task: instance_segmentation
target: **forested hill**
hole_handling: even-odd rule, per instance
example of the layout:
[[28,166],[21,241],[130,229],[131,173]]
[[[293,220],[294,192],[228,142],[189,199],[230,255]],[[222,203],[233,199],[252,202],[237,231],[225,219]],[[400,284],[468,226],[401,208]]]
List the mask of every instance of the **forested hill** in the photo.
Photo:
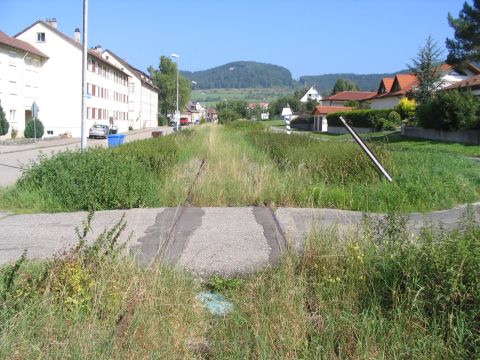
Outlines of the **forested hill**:
[[341,78],[350,80],[356,83],[362,91],[377,91],[382,78],[387,77],[393,77],[396,75],[391,73],[375,74],[364,74],[342,73],[337,73],[333,74],[327,74],[315,76],[302,76],[299,80],[300,85],[309,87],[315,84],[317,90],[321,93],[327,93],[332,90],[337,80]]
[[187,78],[197,82],[196,87],[201,89],[220,88],[266,88],[292,86],[296,85],[289,70],[280,66],[255,62],[244,61],[230,63],[217,67],[202,71],[193,72],[185,71],[180,72]]

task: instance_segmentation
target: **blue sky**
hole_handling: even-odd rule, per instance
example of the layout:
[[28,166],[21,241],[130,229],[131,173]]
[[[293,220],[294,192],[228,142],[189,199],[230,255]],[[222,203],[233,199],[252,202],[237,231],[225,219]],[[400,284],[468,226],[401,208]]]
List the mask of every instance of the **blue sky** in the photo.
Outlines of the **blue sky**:
[[[89,46],[100,45],[117,53],[135,66],[144,70],[149,65],[157,66],[160,55],[168,55],[173,52],[180,54],[180,69],[193,71],[202,70],[232,61],[247,60],[270,63],[287,67],[295,77],[340,72],[368,73],[381,72],[393,72],[405,68],[430,33],[443,49],[446,37],[454,34],[447,21],[448,11],[457,17],[464,0],[320,0],[304,1],[282,0],[204,1],[182,0],[89,0]],[[12,36],[37,20],[52,17],[57,17],[59,30],[71,36],[76,27],[82,28],[83,0],[0,0],[0,30]]]

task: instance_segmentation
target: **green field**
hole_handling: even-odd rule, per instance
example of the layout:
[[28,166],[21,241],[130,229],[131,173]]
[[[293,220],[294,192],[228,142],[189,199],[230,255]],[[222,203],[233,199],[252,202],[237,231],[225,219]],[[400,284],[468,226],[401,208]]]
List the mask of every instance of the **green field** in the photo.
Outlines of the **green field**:
[[224,101],[224,99],[236,99],[243,100],[249,103],[270,102],[276,99],[276,98],[290,94],[293,90],[286,88],[254,88],[248,89],[198,89],[192,90],[191,98],[202,103],[202,104],[206,102],[208,106],[214,106],[219,102]]
[[[477,201],[480,197],[480,163],[469,158],[478,155],[478,148],[455,144],[436,144],[431,142],[406,140],[395,135],[369,139],[369,144],[395,179],[391,184],[380,175],[357,145],[351,141],[322,141],[310,136],[290,136],[269,131],[265,124],[242,121],[223,126],[207,125],[162,138],[134,142],[115,149],[97,149],[83,154],[76,152],[65,152],[48,159],[41,159],[40,164],[31,167],[15,186],[2,191],[0,195],[0,208],[17,212],[46,212],[176,206],[183,203],[190,189],[192,204],[198,206],[243,206],[268,204],[272,206],[337,208],[351,210],[384,212],[393,211],[427,211],[450,208],[458,204]],[[206,163],[193,187],[194,180],[202,160]]]

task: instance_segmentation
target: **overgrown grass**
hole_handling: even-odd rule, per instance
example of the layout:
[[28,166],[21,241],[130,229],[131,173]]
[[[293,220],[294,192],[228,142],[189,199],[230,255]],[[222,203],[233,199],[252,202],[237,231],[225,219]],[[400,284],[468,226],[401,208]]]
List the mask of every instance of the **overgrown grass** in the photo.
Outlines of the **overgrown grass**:
[[235,289],[224,291],[238,307],[230,317],[219,321],[211,336],[215,354],[220,358],[411,358],[434,359],[446,358],[459,359],[475,358],[480,350],[479,316],[480,308],[479,258],[480,254],[480,234],[478,224],[470,223],[448,234],[437,228],[425,229],[419,238],[413,239],[405,231],[404,222],[398,216],[392,216],[385,221],[364,226],[363,236],[351,234],[343,243],[333,231],[313,234],[309,239],[303,257],[291,253],[284,259],[279,268],[252,277]]
[[309,136],[291,136],[266,131],[260,123],[238,122],[227,125],[231,130],[242,133],[255,148],[268,154],[280,170],[281,184],[288,184],[288,190],[280,192],[281,196],[273,199],[276,205],[308,207],[329,207],[365,211],[377,211],[386,212],[395,210],[412,211],[426,211],[451,207],[456,204],[476,201],[480,194],[480,165],[458,153],[459,149],[448,151],[449,147],[440,147],[436,150],[419,148],[414,145],[410,146],[405,142],[402,146],[382,141],[374,141],[369,144],[393,177],[394,183],[389,183],[378,175],[371,163],[354,142],[317,141]]
[[[319,207],[378,212],[400,211],[427,211],[450,208],[458,204],[477,201],[480,196],[480,163],[465,156],[475,154],[475,149],[456,144],[431,144],[427,142],[409,141],[387,137],[369,139],[369,144],[395,180],[391,183],[384,180],[356,143],[347,141],[321,141],[309,136],[296,136],[270,132],[263,122],[239,121],[223,126],[206,125],[171,136],[134,142],[115,149],[92,150],[84,154],[69,152],[59,154],[50,159],[42,158],[39,164],[32,165],[16,185],[0,194],[0,208],[22,212],[90,210],[174,206],[183,205],[191,189],[190,201],[196,206],[242,206],[268,204],[274,206]],[[197,179],[201,162],[205,164]]]
[[168,174],[181,157],[182,147],[193,137],[193,132],[186,130],[176,135],[128,143],[119,148],[109,149],[92,149],[85,153],[70,151],[59,153],[50,158],[45,156],[29,166],[14,187],[6,191],[1,198],[0,202],[4,208],[16,210],[45,211],[54,211],[119,209],[154,206],[161,202],[161,189]]
[[468,215],[458,229],[448,232],[440,227],[428,227],[415,237],[406,232],[404,217],[392,214],[379,222],[366,218],[360,231],[351,232],[342,239],[333,229],[314,232],[308,238],[302,255],[289,251],[278,266],[240,280],[214,277],[205,285],[219,291],[234,303],[234,311],[225,317],[212,317],[194,297],[204,287],[188,274],[156,264],[146,268],[138,267],[117,242],[124,223],[120,221],[112,230],[104,233],[91,245],[83,241],[85,232],[79,233],[79,246],[63,256],[46,262],[30,262],[23,259],[0,270],[0,339],[0,358],[72,357],[81,358],[129,358],[133,354],[139,358],[212,358],[216,359],[273,358],[277,359],[320,358],[374,358],[469,359],[478,356],[480,343],[480,226]]

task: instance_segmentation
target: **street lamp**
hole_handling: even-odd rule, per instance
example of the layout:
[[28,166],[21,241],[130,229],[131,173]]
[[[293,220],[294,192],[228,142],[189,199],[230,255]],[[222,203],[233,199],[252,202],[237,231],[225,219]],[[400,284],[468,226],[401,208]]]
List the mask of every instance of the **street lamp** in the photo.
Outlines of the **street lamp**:
[[175,131],[179,131],[180,120],[179,105],[179,60],[180,56],[172,52],[171,56],[172,58],[176,58],[177,69],[176,88],[176,111],[174,116],[175,124]]
[[194,86],[198,83],[197,82],[192,80],[191,82],[192,82],[194,89],[193,90],[197,89],[196,88],[196,86]]

